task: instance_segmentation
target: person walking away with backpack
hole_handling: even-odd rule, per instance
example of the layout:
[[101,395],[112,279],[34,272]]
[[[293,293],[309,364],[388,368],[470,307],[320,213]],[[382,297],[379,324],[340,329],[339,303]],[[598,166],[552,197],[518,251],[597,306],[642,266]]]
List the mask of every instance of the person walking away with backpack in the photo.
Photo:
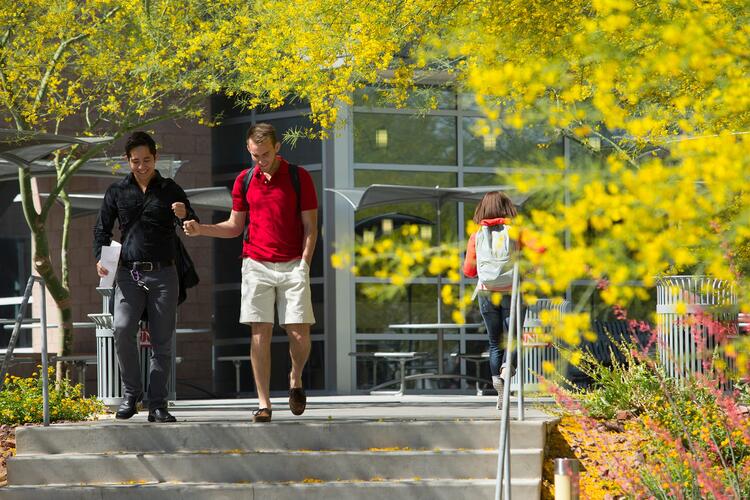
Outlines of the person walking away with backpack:
[[[509,235],[510,225],[517,212],[510,198],[502,192],[496,191],[485,194],[476,209],[472,220],[481,227],[468,240],[463,269],[465,276],[479,279],[474,295],[478,297],[480,311],[488,334],[490,370],[494,387],[498,393],[497,408],[502,410],[502,402],[504,371],[510,363],[511,377],[515,374],[516,366],[515,351],[510,354],[510,362],[506,351],[511,299],[513,264],[519,249],[518,242],[511,239]],[[498,293],[501,298],[497,301]]]
[[293,414],[301,416],[306,406],[306,397],[302,384],[302,372],[310,353],[310,327],[315,321],[312,308],[309,272],[317,237],[317,196],[311,176],[305,169],[291,164],[278,155],[281,143],[277,141],[275,130],[269,123],[259,123],[250,127],[246,137],[247,147],[255,166],[242,171],[236,179],[232,192],[233,205],[229,220],[216,224],[200,224],[196,221],[184,221],[183,228],[187,236],[236,237],[247,231],[243,242],[240,322],[251,327],[251,362],[260,405],[253,415],[253,422],[270,422],[272,413],[269,388],[270,382],[271,342],[274,323],[274,304],[277,308],[280,325],[286,330],[290,343],[289,349],[292,365],[289,381],[289,405]]

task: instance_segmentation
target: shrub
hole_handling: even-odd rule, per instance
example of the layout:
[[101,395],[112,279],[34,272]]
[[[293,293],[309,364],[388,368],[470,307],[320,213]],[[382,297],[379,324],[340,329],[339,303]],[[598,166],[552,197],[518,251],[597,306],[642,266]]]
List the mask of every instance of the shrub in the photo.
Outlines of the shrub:
[[[43,411],[42,380],[38,372],[34,372],[31,377],[25,378],[14,376],[6,376],[3,388],[0,392],[0,424],[19,425],[27,423],[43,423]],[[104,412],[104,406],[97,398],[83,398],[81,385],[72,385],[69,380],[64,379],[59,382],[54,382],[54,368],[50,367],[49,403],[50,421],[78,421],[91,419],[96,415]]]
[[[621,456],[614,445],[633,439],[629,432],[601,444],[600,448],[612,456],[609,462],[618,465],[609,471],[622,491],[632,498],[650,498],[723,499],[750,498],[750,411],[737,402],[747,400],[747,387],[741,383],[733,394],[724,394],[719,387],[721,378],[713,372],[708,375],[697,374],[681,385],[670,380],[657,362],[628,343],[614,343],[615,347],[624,356],[624,361],[616,361],[614,355],[612,366],[605,366],[585,351],[575,356],[579,361],[579,368],[594,379],[594,390],[572,392],[557,388],[558,401],[568,409],[582,414],[582,422],[591,429],[597,425],[593,418],[611,418],[620,410],[628,410],[639,417],[626,425],[639,437],[637,456]],[[566,352],[565,356],[571,358],[576,352]]]
[[593,379],[593,386],[587,390],[576,391],[575,395],[588,415],[594,418],[612,419],[621,410],[628,411],[635,415],[643,413],[662,389],[659,376],[652,365],[640,361],[636,356],[637,349],[634,343],[612,341],[612,346],[621,354],[622,362],[610,348],[611,366],[604,365],[589,350],[571,351],[561,349],[562,356],[570,362],[572,358],[576,361],[578,369]]

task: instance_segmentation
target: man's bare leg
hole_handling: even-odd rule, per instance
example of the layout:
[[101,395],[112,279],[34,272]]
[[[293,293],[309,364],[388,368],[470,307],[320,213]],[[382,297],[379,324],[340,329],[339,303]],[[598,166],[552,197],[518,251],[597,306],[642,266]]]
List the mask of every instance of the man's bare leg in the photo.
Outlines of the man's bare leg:
[[271,408],[270,393],[269,386],[270,388],[271,345],[271,341],[273,329],[273,323],[253,323],[251,327],[252,336],[251,341],[251,351],[250,355],[253,373],[259,401],[259,408]]
[[291,388],[302,388],[302,372],[311,352],[310,328],[310,324],[287,324],[285,327],[289,340],[289,349],[292,366],[289,382]]

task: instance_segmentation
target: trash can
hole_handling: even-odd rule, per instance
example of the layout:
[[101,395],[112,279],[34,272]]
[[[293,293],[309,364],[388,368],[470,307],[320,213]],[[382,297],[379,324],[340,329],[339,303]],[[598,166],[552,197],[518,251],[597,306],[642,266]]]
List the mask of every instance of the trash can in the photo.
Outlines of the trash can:
[[[657,278],[657,344],[660,360],[668,376],[681,382],[698,373],[707,373],[711,364],[704,366],[704,360],[710,361],[716,348],[738,334],[738,310],[736,293],[732,282],[704,276],[676,275]],[[727,364],[730,374],[734,369],[733,360],[720,354]],[[726,383],[723,388],[728,388],[732,384]]]
[[543,364],[548,361],[559,369],[561,365],[560,353],[549,338],[553,328],[542,324],[541,317],[541,311],[552,311],[554,319],[559,319],[571,310],[571,304],[569,300],[555,301],[548,299],[538,299],[534,305],[526,307],[526,311],[522,329],[523,335],[523,373],[518,372],[511,380],[511,390],[518,390],[518,376],[523,374],[524,391],[535,391],[540,389],[539,375],[543,373]]
[[[102,295],[102,313],[87,315],[96,325],[97,359],[97,396],[105,405],[114,408],[121,404],[123,396],[119,365],[115,349],[113,323],[113,319],[109,311],[109,300],[113,292],[112,288],[104,288],[98,287],[97,291]],[[147,392],[149,379],[149,369],[151,350],[150,345],[139,342],[140,348],[140,357],[144,396]],[[172,341],[172,367],[169,387],[168,400],[172,401],[176,400],[176,334]]]

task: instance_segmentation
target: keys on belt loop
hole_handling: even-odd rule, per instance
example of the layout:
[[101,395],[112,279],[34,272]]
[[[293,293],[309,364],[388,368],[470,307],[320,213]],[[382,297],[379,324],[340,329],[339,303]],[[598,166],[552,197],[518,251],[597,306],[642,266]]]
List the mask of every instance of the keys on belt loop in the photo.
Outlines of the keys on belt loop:
[[144,289],[144,291],[148,292],[149,290],[145,283],[142,279],[141,273],[135,269],[131,269],[130,271],[131,277],[135,282],[137,286],[138,286]]

